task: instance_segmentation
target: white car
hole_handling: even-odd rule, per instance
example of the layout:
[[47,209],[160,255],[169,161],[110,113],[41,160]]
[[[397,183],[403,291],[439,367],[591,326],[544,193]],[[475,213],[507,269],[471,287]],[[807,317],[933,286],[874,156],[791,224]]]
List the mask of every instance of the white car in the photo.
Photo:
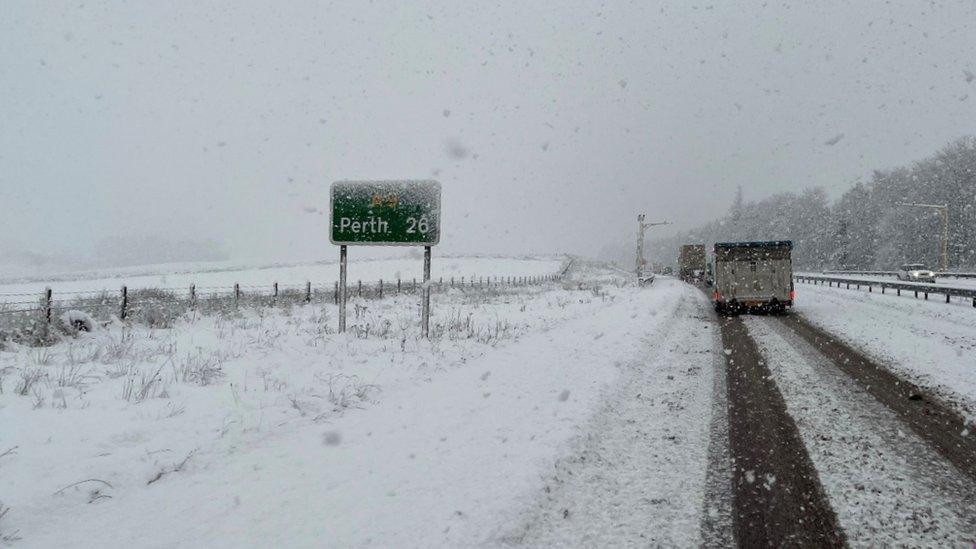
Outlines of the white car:
[[907,264],[901,266],[897,273],[897,278],[900,280],[914,282],[923,282],[936,283],[936,276],[934,272],[928,269],[922,264]]

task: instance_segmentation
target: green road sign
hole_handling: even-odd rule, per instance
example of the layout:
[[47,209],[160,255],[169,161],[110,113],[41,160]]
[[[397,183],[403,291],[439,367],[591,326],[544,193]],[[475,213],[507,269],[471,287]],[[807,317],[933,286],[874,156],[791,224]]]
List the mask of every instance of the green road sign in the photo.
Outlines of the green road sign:
[[414,246],[432,246],[439,243],[440,233],[440,184],[436,181],[339,181],[333,183],[331,191],[331,224],[330,239],[333,244],[342,245]]

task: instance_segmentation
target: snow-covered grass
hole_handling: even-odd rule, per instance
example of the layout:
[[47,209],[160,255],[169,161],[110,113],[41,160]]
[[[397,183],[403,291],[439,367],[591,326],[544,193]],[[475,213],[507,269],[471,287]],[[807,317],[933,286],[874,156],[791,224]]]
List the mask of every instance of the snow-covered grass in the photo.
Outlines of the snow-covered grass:
[[976,350],[976,310],[968,304],[948,305],[938,300],[926,300],[800,283],[796,285],[797,298],[795,310],[811,321],[862,350],[919,385],[931,388],[976,422],[976,377],[974,373]]
[[0,352],[0,452],[15,449],[0,458],[0,496],[7,512],[0,522],[0,533],[17,532],[23,546],[239,545],[388,545],[465,544],[491,537],[500,524],[514,524],[517,505],[535,500],[542,470],[550,466],[619,372],[614,363],[639,352],[644,329],[660,310],[671,310],[680,293],[666,284],[641,291],[579,280],[563,284],[479,291],[453,291],[436,296],[430,341],[419,339],[416,296],[350,303],[349,333],[335,334],[336,308],[330,304],[246,309],[214,315],[188,314],[166,328],[120,323],[43,348],[13,346]]

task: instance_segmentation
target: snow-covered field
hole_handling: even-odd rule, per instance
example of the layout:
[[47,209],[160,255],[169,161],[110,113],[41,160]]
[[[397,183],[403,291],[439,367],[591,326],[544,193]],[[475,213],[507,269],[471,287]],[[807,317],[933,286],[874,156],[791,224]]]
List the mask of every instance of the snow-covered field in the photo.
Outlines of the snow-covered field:
[[796,287],[797,298],[795,310],[813,322],[871,355],[894,370],[920,385],[932,388],[976,421],[976,325],[976,310],[969,303],[947,304],[939,300],[926,300],[808,284],[798,283]]
[[[431,341],[418,338],[416,297],[350,303],[350,333],[334,334],[336,309],[330,304],[247,310],[221,317],[188,317],[164,331],[117,325],[45,348],[12,347],[0,353],[0,501],[10,509],[0,523],[0,535],[20,537],[17,547],[246,546],[462,546],[509,543],[545,495],[554,466],[595,434],[589,421],[609,394],[620,394],[627,373],[655,347],[683,358],[692,344],[659,339],[681,300],[701,298],[689,287],[663,277],[650,288],[617,287],[624,280],[612,272],[584,272],[574,282],[488,291],[452,291],[435,296]],[[653,432],[667,434],[676,418],[695,429],[707,429],[710,405],[701,388],[712,383],[693,354],[687,368],[663,359],[642,374],[650,384],[658,370],[690,395],[683,403],[659,400],[671,413],[640,417]],[[688,464],[662,468],[658,491],[682,531],[697,521],[704,475],[701,431],[677,435],[689,445]],[[493,261],[484,270],[500,273],[523,264]],[[530,267],[548,274],[558,262]],[[477,266],[468,262],[457,267],[465,274]],[[674,440],[654,441],[672,448]]]
[[[69,294],[107,291],[116,293],[123,284],[131,290],[146,288],[171,288],[186,292],[192,283],[201,291],[212,289],[230,290],[236,282],[245,288],[257,288],[270,293],[272,284],[303,286],[309,280],[314,286],[331,288],[339,276],[338,264],[333,263],[310,264],[214,270],[211,264],[172,266],[173,272],[157,272],[153,274],[143,274],[151,268],[124,269],[110,273],[96,273],[94,279],[83,273],[70,280],[46,280],[24,281],[0,284],[0,302],[15,302],[41,295],[46,287],[51,287],[56,298]],[[433,280],[465,277],[468,281],[473,277],[540,276],[556,273],[567,260],[562,257],[521,258],[463,257],[435,257],[432,261],[432,275]],[[401,278],[404,282],[422,278],[423,258],[376,260],[359,260],[350,256],[348,267],[348,280],[351,285],[361,280],[365,283],[376,283],[380,278],[388,282]]]

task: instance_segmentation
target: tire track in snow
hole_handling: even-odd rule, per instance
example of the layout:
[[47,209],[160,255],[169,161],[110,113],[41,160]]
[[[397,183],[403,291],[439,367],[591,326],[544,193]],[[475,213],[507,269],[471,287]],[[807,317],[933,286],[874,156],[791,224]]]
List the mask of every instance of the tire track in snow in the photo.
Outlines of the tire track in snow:
[[538,507],[529,511],[529,520],[514,534],[500,541],[505,544],[536,547],[669,546],[699,546],[707,466],[717,327],[702,294],[687,285],[678,307],[658,332],[646,334],[646,353],[630,362],[618,388],[590,421],[586,432],[577,442],[575,452],[557,462],[554,472],[548,478]]
[[731,456],[734,464],[732,473],[734,532],[738,545],[747,547],[770,546],[843,546],[845,539],[796,426],[755,342],[749,335],[740,317],[722,319],[722,338],[727,361],[730,443]]
[[771,372],[784,397],[840,521],[852,545],[893,546],[963,546],[976,542],[976,485],[917,436],[892,412],[840,369],[820,350],[792,331],[787,321],[753,316],[745,322],[763,349]]

